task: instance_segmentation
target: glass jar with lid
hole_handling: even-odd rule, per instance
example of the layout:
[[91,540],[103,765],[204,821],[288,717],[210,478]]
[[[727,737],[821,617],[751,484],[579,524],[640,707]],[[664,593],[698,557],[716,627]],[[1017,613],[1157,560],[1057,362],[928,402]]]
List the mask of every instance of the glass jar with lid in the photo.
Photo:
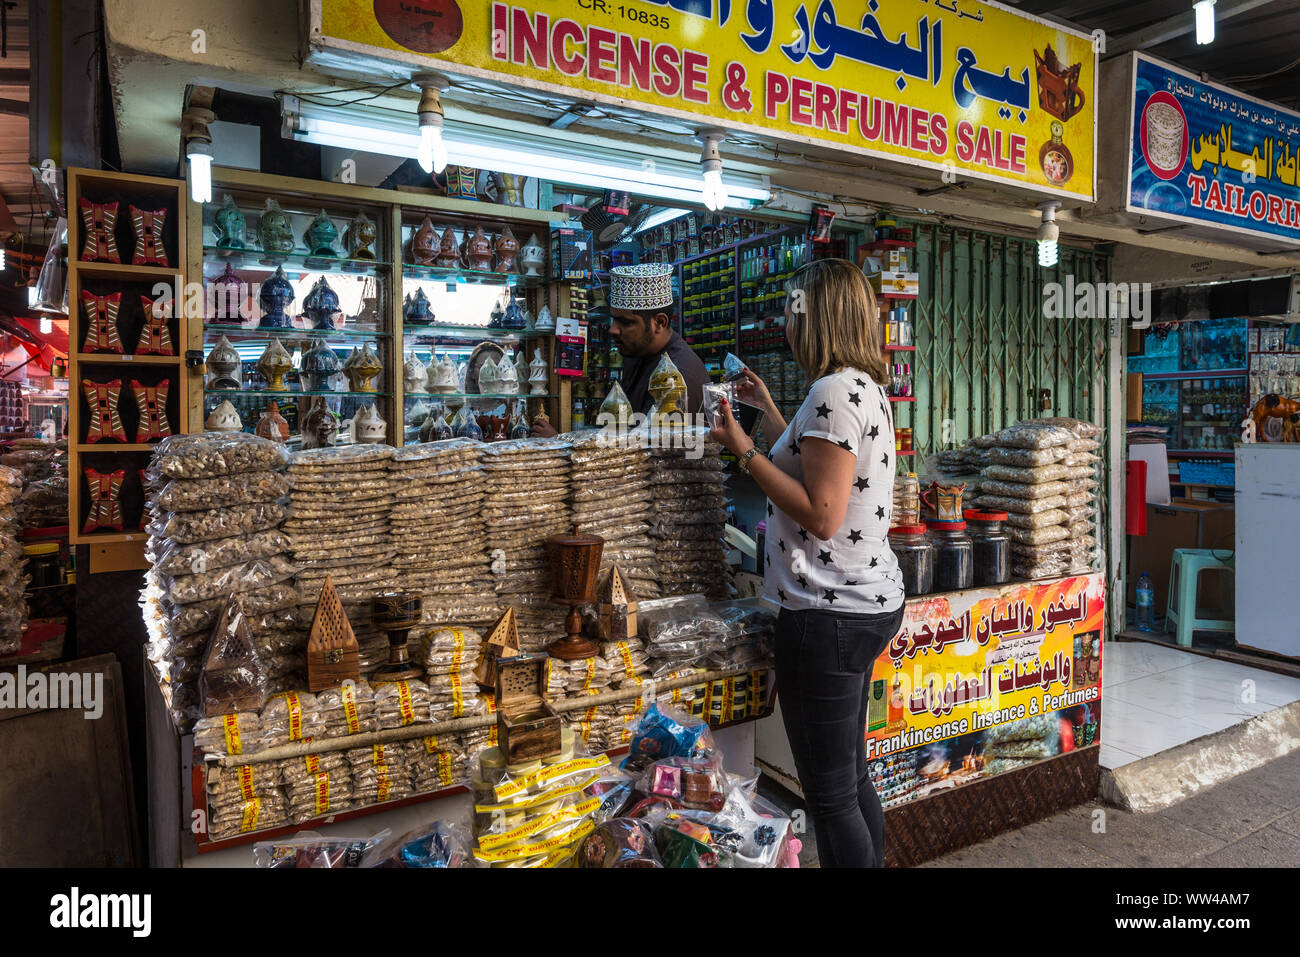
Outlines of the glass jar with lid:
[[900,567],[905,595],[911,597],[927,594],[934,589],[934,546],[926,536],[926,527],[921,524],[893,526],[889,532],[889,545]]
[[915,473],[910,472],[895,479],[893,517],[899,526],[919,525],[921,521],[919,480]]
[[1006,512],[983,511],[971,509],[964,512],[973,546],[974,583],[978,585],[1003,584],[1010,580],[1010,540],[1003,527],[1009,516]]
[[926,522],[929,539],[935,548],[935,563],[934,586],[937,591],[952,591],[970,588],[973,584],[973,544],[965,521],[945,521],[931,520]]

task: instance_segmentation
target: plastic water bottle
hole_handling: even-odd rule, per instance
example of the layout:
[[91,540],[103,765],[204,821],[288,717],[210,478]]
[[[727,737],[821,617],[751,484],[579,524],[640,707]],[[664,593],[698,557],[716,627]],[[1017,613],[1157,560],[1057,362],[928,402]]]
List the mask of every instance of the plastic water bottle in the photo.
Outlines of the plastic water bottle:
[[1139,631],[1154,631],[1154,591],[1149,575],[1144,572],[1140,576],[1136,586],[1136,626]]

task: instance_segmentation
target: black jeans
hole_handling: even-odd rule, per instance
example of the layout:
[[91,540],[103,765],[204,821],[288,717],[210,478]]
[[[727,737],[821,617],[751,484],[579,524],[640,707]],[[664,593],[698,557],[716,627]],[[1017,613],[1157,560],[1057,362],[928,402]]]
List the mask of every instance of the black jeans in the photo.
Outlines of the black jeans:
[[864,742],[871,666],[902,625],[903,608],[881,615],[846,615],[817,610],[781,611],[776,626],[776,679],[782,715],[809,813],[813,818],[820,863],[823,867],[882,867],[884,855],[883,808],[868,776]]

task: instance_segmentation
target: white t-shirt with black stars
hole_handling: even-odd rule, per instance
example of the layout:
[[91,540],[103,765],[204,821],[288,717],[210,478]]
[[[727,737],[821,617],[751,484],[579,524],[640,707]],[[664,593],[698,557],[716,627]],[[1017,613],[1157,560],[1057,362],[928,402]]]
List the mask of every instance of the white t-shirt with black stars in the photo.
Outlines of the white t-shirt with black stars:
[[843,524],[830,540],[820,540],[768,501],[766,509],[765,595],[790,610],[818,609],[859,615],[895,611],[905,601],[901,573],[887,540],[892,517],[895,442],[891,410],[886,391],[865,373],[849,369],[818,379],[769,455],[774,465],[802,482],[804,476],[799,443],[810,437],[832,442],[856,455],[854,482]]

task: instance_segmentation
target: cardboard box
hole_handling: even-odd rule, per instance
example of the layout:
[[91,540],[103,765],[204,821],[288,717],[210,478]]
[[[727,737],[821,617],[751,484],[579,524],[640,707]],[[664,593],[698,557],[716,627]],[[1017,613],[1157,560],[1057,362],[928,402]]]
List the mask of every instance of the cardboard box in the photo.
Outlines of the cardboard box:
[[869,274],[867,278],[876,293],[914,296],[919,294],[919,273],[913,272],[902,272],[890,270],[883,270]]
[[551,231],[551,261],[553,278],[561,280],[582,280],[590,278],[593,267],[592,251],[593,247],[593,236],[591,231],[569,227],[561,227]]

